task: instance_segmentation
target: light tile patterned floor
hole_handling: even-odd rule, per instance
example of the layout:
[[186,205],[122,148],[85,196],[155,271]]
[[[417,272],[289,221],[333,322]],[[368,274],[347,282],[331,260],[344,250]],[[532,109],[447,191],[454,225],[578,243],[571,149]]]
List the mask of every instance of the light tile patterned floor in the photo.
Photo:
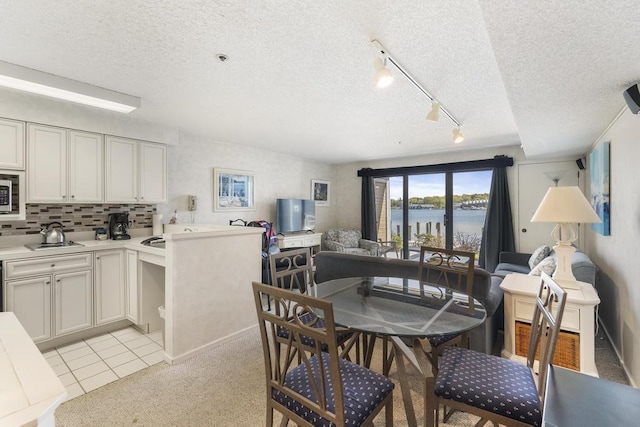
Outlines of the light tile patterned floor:
[[43,355],[67,389],[69,400],[157,363],[163,360],[163,343],[161,331],[145,335],[131,327],[101,335],[72,344],[44,352]]

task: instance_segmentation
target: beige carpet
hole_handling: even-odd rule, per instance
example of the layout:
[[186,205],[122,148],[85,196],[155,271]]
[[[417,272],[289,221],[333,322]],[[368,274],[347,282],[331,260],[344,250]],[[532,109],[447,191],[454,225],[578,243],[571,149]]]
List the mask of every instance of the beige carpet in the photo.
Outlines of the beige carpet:
[[[257,328],[184,362],[173,366],[161,363],[138,372],[65,403],[56,411],[57,426],[265,426],[265,392],[262,353],[259,333]],[[394,405],[394,426],[407,426],[399,388],[396,386]],[[421,387],[418,375],[413,378],[412,389],[419,424],[423,424]],[[474,417],[461,413],[453,416],[449,424],[440,425],[473,426]],[[384,415],[380,414],[376,420],[376,426],[384,424]]]

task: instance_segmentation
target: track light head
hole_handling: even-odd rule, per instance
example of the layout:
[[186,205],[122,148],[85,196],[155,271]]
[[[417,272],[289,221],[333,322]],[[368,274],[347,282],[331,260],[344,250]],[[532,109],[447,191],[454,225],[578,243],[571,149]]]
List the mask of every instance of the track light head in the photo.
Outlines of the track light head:
[[437,122],[439,121],[439,117],[440,105],[436,100],[432,100],[432,107],[431,111],[427,114],[426,119],[429,121],[433,122]]
[[463,142],[464,140],[464,135],[461,133],[460,128],[461,127],[457,127],[453,129],[453,142],[457,144]]
[[393,81],[394,78],[390,71],[386,66],[386,58],[381,58],[379,57],[374,60],[374,67],[376,71],[375,78],[376,86],[381,88],[389,86]]

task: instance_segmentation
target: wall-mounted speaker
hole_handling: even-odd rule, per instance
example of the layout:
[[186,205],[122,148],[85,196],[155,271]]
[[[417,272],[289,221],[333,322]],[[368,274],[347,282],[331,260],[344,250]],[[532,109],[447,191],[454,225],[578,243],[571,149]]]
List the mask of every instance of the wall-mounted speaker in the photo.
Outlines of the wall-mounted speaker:
[[578,167],[580,170],[584,170],[586,168],[585,164],[585,160],[587,159],[580,158],[576,160],[576,163]]
[[626,102],[630,110],[634,114],[640,113],[640,92],[637,84],[635,84],[630,87],[625,91],[623,95]]

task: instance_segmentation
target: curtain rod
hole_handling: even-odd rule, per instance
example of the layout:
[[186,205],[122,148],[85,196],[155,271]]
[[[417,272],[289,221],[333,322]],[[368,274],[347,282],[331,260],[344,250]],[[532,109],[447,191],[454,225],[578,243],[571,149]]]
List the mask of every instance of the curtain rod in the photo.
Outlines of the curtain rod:
[[503,155],[498,155],[490,159],[477,160],[431,165],[409,166],[405,167],[385,168],[380,169],[364,168],[357,171],[357,176],[362,177],[387,177],[403,175],[414,175],[430,173],[459,172],[490,169],[496,167],[508,167],[513,166],[514,162],[512,157],[508,157]]

